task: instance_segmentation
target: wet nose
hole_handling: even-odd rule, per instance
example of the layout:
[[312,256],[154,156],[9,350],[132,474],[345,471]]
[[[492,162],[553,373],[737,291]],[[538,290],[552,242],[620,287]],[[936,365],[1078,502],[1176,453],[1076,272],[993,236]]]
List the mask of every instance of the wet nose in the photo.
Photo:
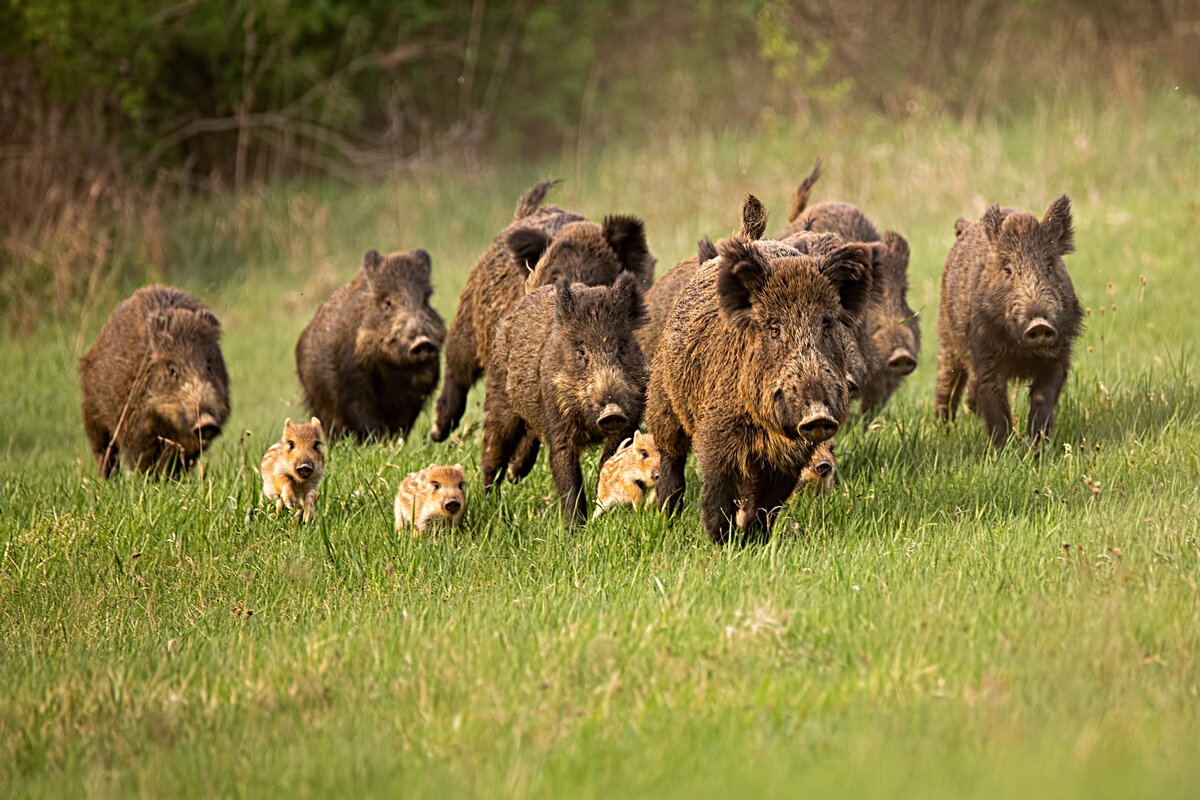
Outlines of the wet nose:
[[193,433],[200,439],[206,442],[211,441],[219,436],[221,432],[221,428],[214,417],[209,414],[203,414],[194,426]]
[[833,464],[831,460],[827,458],[823,458],[814,465],[813,469],[819,476],[824,477],[828,476],[833,470]]
[[462,502],[455,498],[451,498],[444,503],[443,507],[445,511],[451,514],[457,513],[462,507]]
[[597,419],[597,423],[601,430],[607,433],[614,432],[622,428],[627,422],[627,418],[620,406],[615,403],[609,403],[602,410]]
[[887,362],[887,369],[893,374],[899,376],[904,376],[913,372],[917,365],[917,361],[907,349],[903,348],[897,348],[891,355]]
[[437,353],[437,347],[433,340],[426,336],[421,336],[414,341],[409,349],[410,356],[415,359],[425,359],[434,357]]
[[1042,317],[1038,317],[1029,323],[1024,331],[1024,339],[1027,344],[1034,346],[1045,346],[1054,344],[1057,337],[1057,331],[1049,321]]
[[314,467],[311,463],[306,461],[307,462],[302,462],[296,466],[297,475],[303,479],[306,479],[312,475],[314,471]]
[[822,408],[807,415],[797,427],[799,434],[811,442],[818,443],[833,437],[837,432],[839,424],[831,415],[827,409]]

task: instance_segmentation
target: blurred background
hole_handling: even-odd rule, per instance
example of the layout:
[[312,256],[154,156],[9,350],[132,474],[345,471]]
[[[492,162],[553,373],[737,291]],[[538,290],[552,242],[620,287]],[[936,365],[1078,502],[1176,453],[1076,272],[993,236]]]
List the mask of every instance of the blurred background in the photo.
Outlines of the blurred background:
[[[235,196],[296,180],[360,185],[453,172],[461,177],[507,165],[583,163],[599,148],[647,149],[706,133],[829,132],[923,117],[1000,124],[1061,103],[1096,103],[1137,115],[1149,96],[1200,90],[1200,13],[1194,0],[930,0],[911,2],[740,0],[733,2],[537,2],[533,0],[290,2],[283,0],[37,0],[0,3],[0,310],[15,327],[29,328],[47,307],[65,308],[125,275],[131,282],[175,279],[162,209],[187,198]],[[818,153],[803,152],[792,166],[797,180]]]

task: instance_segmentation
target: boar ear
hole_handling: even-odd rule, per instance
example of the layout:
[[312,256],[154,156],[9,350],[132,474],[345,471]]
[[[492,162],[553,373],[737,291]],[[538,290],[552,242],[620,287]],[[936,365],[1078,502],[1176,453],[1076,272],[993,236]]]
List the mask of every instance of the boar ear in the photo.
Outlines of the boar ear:
[[906,268],[910,257],[910,248],[906,239],[899,233],[895,231],[889,230],[883,234],[883,242],[887,249],[891,253],[894,263],[903,263]]
[[574,318],[577,310],[578,301],[571,288],[570,281],[565,277],[560,277],[555,286],[554,316],[557,323],[561,325],[567,323]]
[[766,282],[769,266],[758,251],[746,241],[735,238],[721,241],[723,261],[718,274],[717,288],[720,308],[731,322],[737,325],[748,323],[753,297]]
[[1050,235],[1052,244],[1056,247],[1059,255],[1064,255],[1074,251],[1073,232],[1073,224],[1069,197],[1065,194],[1058,197],[1048,209],[1042,221],[1043,229]]
[[956,221],[954,226],[956,238],[960,237],[971,223],[970,221],[960,216]]
[[519,261],[524,263],[527,270],[532,271],[538,261],[549,246],[551,239],[545,232],[534,228],[520,227],[510,232],[506,241],[510,250]]
[[415,271],[426,280],[431,279],[432,265],[432,259],[430,254],[424,248],[418,248],[409,252],[409,256],[414,266]]
[[149,315],[147,322],[147,339],[152,352],[172,338],[169,330],[170,320],[166,314],[156,312]]
[[857,243],[844,245],[829,254],[821,271],[830,281],[839,295],[842,307],[849,313],[856,315],[864,310],[871,288],[871,269],[872,263],[871,250],[868,245]]
[[321,422],[319,418],[315,416],[313,416],[310,421],[310,424],[317,428],[318,431],[320,431],[322,427]]
[[644,223],[637,217],[626,215],[610,215],[603,219],[603,237],[615,253],[624,271],[631,273],[638,277],[642,286],[647,287],[652,282],[655,260],[649,252],[645,236]]
[[767,224],[767,214],[761,202],[753,194],[747,194],[742,210],[742,226],[738,235],[742,238],[753,241],[761,239],[765,232]]
[[987,239],[994,249],[999,243],[1004,216],[999,205],[993,203],[985,212],[981,220]]
[[706,234],[697,241],[697,254],[699,262],[702,264],[718,256],[716,247],[710,238]]
[[286,417],[283,430],[283,437],[287,436],[288,432],[293,426],[292,420]]
[[649,318],[638,280],[634,275],[628,272],[623,272],[618,278],[614,285],[617,307],[624,308],[633,329],[640,328],[648,322]]
[[363,267],[369,279],[376,274],[383,263],[383,256],[375,249],[373,248],[366,251],[363,256]]

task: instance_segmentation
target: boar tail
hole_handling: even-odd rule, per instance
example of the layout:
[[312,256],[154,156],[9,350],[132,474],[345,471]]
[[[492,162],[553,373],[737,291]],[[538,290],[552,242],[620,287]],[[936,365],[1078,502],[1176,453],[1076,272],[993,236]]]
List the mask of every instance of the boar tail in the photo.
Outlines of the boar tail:
[[514,213],[514,221],[522,219],[534,213],[542,205],[547,193],[559,182],[559,180],[541,182],[526,191],[519,200]]
[[794,196],[789,210],[788,221],[792,222],[800,215],[807,206],[812,188],[821,175],[821,160],[818,159],[812,172],[799,185]]

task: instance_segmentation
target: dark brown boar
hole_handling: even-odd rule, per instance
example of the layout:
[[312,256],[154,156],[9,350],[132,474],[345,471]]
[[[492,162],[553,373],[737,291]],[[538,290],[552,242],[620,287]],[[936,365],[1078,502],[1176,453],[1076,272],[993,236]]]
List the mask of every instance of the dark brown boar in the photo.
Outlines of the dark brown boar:
[[562,278],[591,285],[611,285],[622,273],[632,273],[643,290],[650,286],[656,262],[647,249],[643,221],[631,216],[608,216],[601,225],[554,206],[540,206],[552,184],[547,182],[531,188],[519,201],[513,222],[496,237],[469,276],[447,339],[445,380],[437,402],[435,420],[431,435],[434,441],[443,441],[458,424],[465,410],[468,391],[483,374],[489,360],[496,324],[527,292]]
[[408,433],[439,377],[439,354],[446,333],[443,320],[429,303],[432,292],[430,255],[423,249],[392,253],[385,258],[373,248],[364,254],[362,267],[349,284],[338,289],[321,307],[300,336],[295,351],[298,375],[309,407],[325,424],[330,437],[349,434],[361,441],[370,436],[382,437]]
[[660,509],[677,513],[683,496],[685,459],[693,444],[704,480],[701,502],[701,522],[714,541],[724,541],[739,520],[746,536],[755,537],[769,533],[777,509],[791,494],[804,467],[810,463],[817,445],[833,436],[847,412],[849,396],[844,338],[837,326],[841,313],[860,314],[869,290],[870,249],[864,244],[848,244],[820,256],[805,255],[776,241],[750,241],[737,237],[718,243],[719,258],[700,267],[675,303],[653,362],[647,400],[647,421],[661,454],[658,500]]
[[601,468],[623,441],[636,431],[642,416],[647,375],[644,359],[633,333],[647,319],[637,277],[624,273],[612,287],[590,287],[561,278],[554,286],[541,287],[519,301],[498,327],[487,376],[482,467],[485,489],[500,479],[521,440],[530,434],[545,442],[564,517],[575,522],[584,520],[588,507],[580,465],[580,450],[589,445],[605,442],[600,461]]
[[178,289],[152,285],[139,290],[115,309],[92,347],[80,360],[83,423],[102,477],[109,478],[122,459],[129,468],[164,475],[177,475],[193,466],[206,446],[219,434],[229,415],[229,379],[219,345],[220,330],[218,320],[206,306]]
[[858,207],[846,202],[822,202],[811,207],[807,205],[813,186],[822,173],[819,160],[813,171],[801,184],[796,193],[782,239],[807,231],[837,233],[845,242],[863,242],[872,244],[872,291],[865,313],[865,326],[873,346],[863,346],[863,357],[866,373],[861,376],[861,398],[864,411],[870,414],[882,408],[890,397],[916,368],[920,341],[919,321],[907,302],[909,245],[899,233],[888,231],[881,235],[876,227]]
[[945,421],[954,418],[965,385],[968,392],[968,404],[985,420],[993,445],[1003,446],[1012,430],[1012,418],[1007,393],[1009,379],[1030,380],[1030,411],[1026,432],[1026,443],[1037,447],[1052,432],[1057,400],[1069,371],[1072,344],[1080,329],[1083,316],[1062,256],[1073,251],[1073,225],[1069,199],[1065,194],[1053,202],[1040,222],[1034,215],[992,205],[979,220],[960,229],[943,268],[940,314],[936,415]]

